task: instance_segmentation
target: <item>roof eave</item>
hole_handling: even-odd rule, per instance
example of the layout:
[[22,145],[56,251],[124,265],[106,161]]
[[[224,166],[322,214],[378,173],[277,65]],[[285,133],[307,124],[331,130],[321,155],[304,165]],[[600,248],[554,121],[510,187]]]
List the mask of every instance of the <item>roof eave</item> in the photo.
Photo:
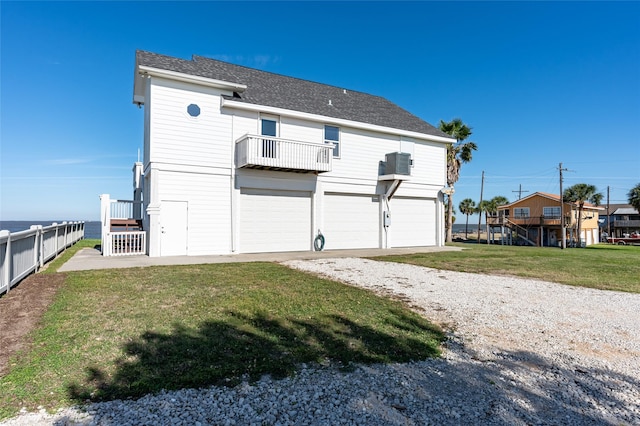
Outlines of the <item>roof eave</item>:
[[236,83],[189,74],[163,69],[142,65],[136,65],[136,74],[134,82],[134,103],[139,104],[144,104],[144,84],[141,84],[145,78],[153,77],[157,77],[209,87],[241,93],[245,91],[247,86],[243,84]]
[[157,68],[142,65],[138,65],[138,73],[144,76],[160,77],[183,82],[193,83],[206,86],[235,91],[240,93],[246,91],[247,85],[220,80],[194,75],[173,71]]
[[334,125],[367,130],[390,134],[397,134],[403,136],[435,142],[452,144],[456,142],[454,138],[449,138],[418,132],[394,128],[367,123],[338,118],[275,107],[232,100],[221,97],[221,107],[266,113],[283,116],[287,116],[311,121]]

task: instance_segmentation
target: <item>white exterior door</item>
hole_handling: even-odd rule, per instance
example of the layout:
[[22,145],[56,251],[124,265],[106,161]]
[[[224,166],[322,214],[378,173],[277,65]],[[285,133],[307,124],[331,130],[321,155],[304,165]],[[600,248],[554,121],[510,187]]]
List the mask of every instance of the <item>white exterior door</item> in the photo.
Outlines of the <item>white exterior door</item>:
[[379,232],[380,227],[379,212],[379,195],[329,194],[325,194],[324,201],[324,226],[321,230],[325,238],[325,249],[377,248],[379,247]]
[[436,200],[425,198],[393,197],[390,202],[391,222],[390,230],[390,247],[436,246],[436,230],[437,226],[436,215]]
[[188,241],[187,237],[188,223],[188,203],[185,201],[162,201],[161,206],[161,256],[170,256],[187,255],[187,247]]
[[311,212],[311,193],[303,191],[264,190],[242,188],[240,197],[239,210],[239,251],[243,253],[294,251],[306,251],[312,248]]

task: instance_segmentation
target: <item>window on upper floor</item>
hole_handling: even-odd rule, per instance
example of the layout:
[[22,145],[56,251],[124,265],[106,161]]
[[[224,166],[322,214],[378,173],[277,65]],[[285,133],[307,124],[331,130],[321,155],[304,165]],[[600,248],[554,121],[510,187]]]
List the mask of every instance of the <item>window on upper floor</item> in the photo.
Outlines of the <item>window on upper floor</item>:
[[559,219],[561,215],[560,208],[560,206],[554,206],[552,207],[543,207],[543,216],[546,218],[555,219]]
[[337,127],[328,125],[324,125],[324,143],[330,143],[334,144],[333,155],[334,158],[340,158],[340,129]]
[[527,207],[525,208],[514,208],[514,213],[513,217],[516,218],[529,218],[530,213],[530,209]]

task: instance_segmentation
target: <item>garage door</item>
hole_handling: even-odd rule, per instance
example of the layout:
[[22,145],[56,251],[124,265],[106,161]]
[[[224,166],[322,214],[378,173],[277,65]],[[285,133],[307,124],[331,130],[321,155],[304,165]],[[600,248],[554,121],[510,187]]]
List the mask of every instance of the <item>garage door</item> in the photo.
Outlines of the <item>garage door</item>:
[[239,251],[245,253],[291,251],[303,251],[310,250],[312,246],[311,237],[311,203],[310,192],[296,191],[283,191],[250,189],[242,188],[240,197],[239,214]]
[[391,216],[390,239],[390,247],[431,246],[436,245],[436,204],[435,199],[394,197],[390,203]]
[[379,199],[378,195],[325,194],[324,203],[324,227],[322,231],[325,237],[325,249],[375,248],[379,248]]

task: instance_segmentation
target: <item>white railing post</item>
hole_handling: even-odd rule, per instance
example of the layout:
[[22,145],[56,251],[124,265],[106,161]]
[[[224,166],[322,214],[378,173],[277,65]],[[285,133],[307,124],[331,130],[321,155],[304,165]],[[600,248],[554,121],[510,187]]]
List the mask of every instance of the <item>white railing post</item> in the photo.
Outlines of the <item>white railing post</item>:
[[39,256],[39,232],[38,227],[37,225],[34,225],[30,226],[30,230],[35,230],[34,238],[33,253],[33,264],[35,267],[36,271],[37,271],[40,265]]
[[11,235],[9,231],[5,230],[0,230],[0,237],[6,237],[6,241],[4,253],[4,257],[2,267],[2,274],[0,277],[0,289],[4,287],[7,294],[10,289],[11,285],[11,269],[12,265],[11,258]]
[[101,208],[101,248],[103,256],[109,256],[110,254],[109,246],[108,242],[110,227],[111,218],[110,217],[110,209],[111,203],[109,194],[103,194],[100,196]]
[[54,241],[55,241],[54,246],[54,250],[55,256],[53,257],[57,256],[58,252],[58,229],[59,229],[58,226],[57,222],[55,222],[51,224],[53,225],[51,226],[55,226],[55,236]]
[[66,249],[68,241],[67,242],[68,236],[68,222],[64,221],[63,220],[62,224],[64,231],[63,246],[63,250]]
[[29,228],[37,231],[35,235],[34,248],[34,258],[36,267],[36,271],[37,270],[43,267],[44,263],[43,255],[44,251],[44,242],[43,233],[42,229],[43,229],[42,225],[33,225]]

